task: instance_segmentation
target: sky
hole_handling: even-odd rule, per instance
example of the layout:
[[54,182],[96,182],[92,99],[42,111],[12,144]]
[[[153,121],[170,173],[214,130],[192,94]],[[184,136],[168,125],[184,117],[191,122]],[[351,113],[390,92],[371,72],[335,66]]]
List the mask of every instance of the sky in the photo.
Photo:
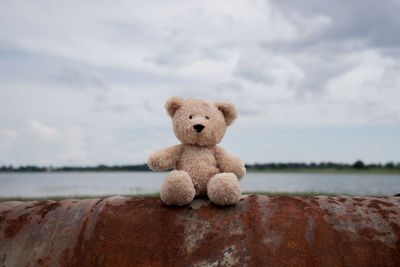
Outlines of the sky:
[[173,96],[198,97],[213,101],[230,101],[236,106],[239,116],[219,144],[248,163],[277,162],[314,162],[329,161],[349,163],[359,160],[369,163],[400,162],[400,15],[400,2],[396,0],[382,2],[370,0],[304,1],[275,0],[211,1],[104,1],[13,1],[3,0],[0,9],[0,165],[23,165],[32,164],[45,166],[115,164],[143,164],[151,152],[178,143],[164,107],[166,101]]

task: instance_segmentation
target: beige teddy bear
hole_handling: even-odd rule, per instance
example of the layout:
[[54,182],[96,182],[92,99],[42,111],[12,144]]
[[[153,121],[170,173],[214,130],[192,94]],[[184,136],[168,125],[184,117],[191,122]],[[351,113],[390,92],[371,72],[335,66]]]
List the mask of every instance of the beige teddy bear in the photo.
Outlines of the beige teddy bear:
[[166,104],[167,111],[172,119],[174,132],[182,144],[177,145],[159,150],[150,155],[147,163],[152,170],[163,170],[174,168],[167,176],[161,187],[161,199],[168,205],[175,205],[182,206],[190,203],[196,195],[201,196],[207,195],[212,202],[219,205],[228,205],[238,203],[241,193],[241,189],[238,182],[247,172],[241,159],[228,153],[225,149],[217,145],[223,138],[227,127],[231,125],[237,116],[237,111],[232,104],[224,102],[211,103],[202,99],[192,98],[185,100],[180,97],[172,97]]

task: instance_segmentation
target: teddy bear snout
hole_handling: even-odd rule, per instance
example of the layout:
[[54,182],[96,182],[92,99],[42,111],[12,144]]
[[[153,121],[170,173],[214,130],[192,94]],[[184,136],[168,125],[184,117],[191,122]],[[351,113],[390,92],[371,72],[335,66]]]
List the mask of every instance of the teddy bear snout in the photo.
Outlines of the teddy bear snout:
[[192,127],[196,130],[196,132],[200,133],[200,132],[206,127],[200,124],[197,124]]

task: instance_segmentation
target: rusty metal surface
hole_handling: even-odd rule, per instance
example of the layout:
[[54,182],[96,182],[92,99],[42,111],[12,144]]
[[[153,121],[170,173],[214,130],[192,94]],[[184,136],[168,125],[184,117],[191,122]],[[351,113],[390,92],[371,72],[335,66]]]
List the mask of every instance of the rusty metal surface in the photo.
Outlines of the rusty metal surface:
[[219,207],[212,204],[207,200],[197,199],[190,206],[178,208],[167,207],[157,198],[133,198],[115,197],[104,199],[76,200],[33,202],[0,202],[0,266],[205,266],[261,266],[265,265],[276,266],[400,266],[400,197],[291,197],[250,195],[242,198],[238,205],[230,207]]

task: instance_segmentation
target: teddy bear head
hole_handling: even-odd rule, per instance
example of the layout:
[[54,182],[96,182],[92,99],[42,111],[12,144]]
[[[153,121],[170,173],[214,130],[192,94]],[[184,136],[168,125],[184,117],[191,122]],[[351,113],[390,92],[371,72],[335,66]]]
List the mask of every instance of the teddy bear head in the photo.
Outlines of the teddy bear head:
[[232,104],[225,102],[221,102],[211,103],[205,100],[197,98],[190,98],[186,100],[180,97],[172,97],[166,104],[166,108],[168,113],[172,119],[174,132],[177,138],[184,144],[194,144],[202,146],[214,146],[220,142],[224,136],[227,127],[233,123],[237,116],[237,112],[235,108]]

